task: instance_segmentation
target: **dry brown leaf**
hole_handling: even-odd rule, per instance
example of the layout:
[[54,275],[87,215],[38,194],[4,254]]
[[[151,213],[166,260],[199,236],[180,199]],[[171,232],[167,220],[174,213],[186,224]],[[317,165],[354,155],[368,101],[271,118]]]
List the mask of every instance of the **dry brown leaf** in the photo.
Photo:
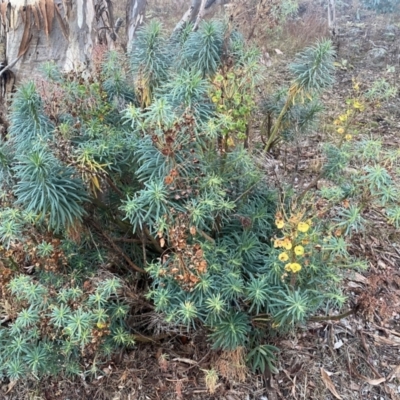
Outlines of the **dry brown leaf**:
[[350,389],[354,391],[358,391],[357,392],[360,390],[360,386],[354,382],[350,382]]
[[350,288],[362,288],[362,285],[359,284],[352,281],[349,281],[347,285]]
[[329,376],[328,372],[323,368],[321,366],[321,376],[324,383],[327,388],[332,394],[336,399],[340,400],[342,399],[339,394],[338,394],[334,385],[332,381]]
[[386,328],[382,326],[375,324],[373,325],[378,328],[380,330],[384,330],[386,333],[391,334],[397,337],[400,337],[400,333]]
[[14,387],[18,381],[17,380],[13,380],[15,381],[11,381],[8,385],[8,388],[6,392],[7,395]]
[[372,379],[366,378],[368,377],[363,377],[364,380],[371,385],[374,386],[378,385],[386,381],[386,378]]
[[386,269],[387,267],[386,263],[383,261],[381,260],[383,259],[379,259],[377,263],[377,266],[382,269]]
[[195,361],[187,358],[175,358],[171,361],[176,361],[185,363],[189,364],[196,365],[199,363]]
[[352,277],[352,280],[356,282],[363,283],[367,283],[368,281],[368,279],[362,275],[356,272]]
[[399,378],[400,376],[400,365],[398,365],[391,371],[387,379],[389,381],[387,382],[391,382],[394,378]]
[[383,336],[376,335],[372,335],[378,345],[379,345],[400,346],[400,340],[396,338],[387,338]]

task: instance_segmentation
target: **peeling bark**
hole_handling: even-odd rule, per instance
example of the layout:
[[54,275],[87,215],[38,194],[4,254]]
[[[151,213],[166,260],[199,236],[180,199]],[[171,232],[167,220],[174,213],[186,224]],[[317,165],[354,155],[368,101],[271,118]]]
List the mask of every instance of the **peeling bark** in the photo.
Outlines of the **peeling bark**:
[[96,21],[95,6],[92,0],[74,0],[68,21],[70,35],[69,35],[65,60],[62,65],[62,68],[66,71],[78,71],[86,74],[90,74],[93,47],[95,42],[95,31]]
[[127,49],[130,49],[134,40],[138,28],[143,24],[145,16],[145,11],[147,3],[147,0],[128,0],[126,11],[126,25],[127,45]]
[[[111,0],[0,0],[0,62],[11,62],[20,58],[13,69],[19,79],[37,74],[40,65],[47,61],[54,61],[63,71],[78,71],[84,74],[90,74],[93,48],[98,43],[106,44],[112,48],[117,37],[117,29],[114,22],[113,8]],[[103,40],[99,34],[103,34]]]
[[174,29],[174,33],[182,30],[188,23],[194,24],[193,30],[197,29],[199,24],[204,17],[205,16],[214,10],[216,5],[222,5],[226,4],[230,0],[191,0],[191,4],[189,8],[175,27]]

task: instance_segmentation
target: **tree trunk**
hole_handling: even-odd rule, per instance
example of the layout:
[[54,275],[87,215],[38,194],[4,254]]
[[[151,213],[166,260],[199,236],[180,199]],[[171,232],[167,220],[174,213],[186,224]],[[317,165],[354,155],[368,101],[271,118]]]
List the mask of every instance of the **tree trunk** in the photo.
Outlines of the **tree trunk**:
[[[19,80],[37,74],[39,67],[46,61],[54,61],[64,72],[75,71],[85,74],[90,74],[93,49],[97,43],[112,48],[118,36],[118,30],[121,26],[122,20],[114,21],[113,5],[111,0],[0,0],[0,63],[7,64],[19,59],[13,69]],[[137,13],[144,12],[145,0],[127,0],[132,10],[128,23],[135,21],[135,30],[142,19],[137,17]]]
[[126,25],[127,45],[127,49],[130,49],[136,35],[137,30],[144,20],[145,15],[145,11],[147,3],[147,0],[128,0],[126,11]]
[[189,8],[175,27],[173,32],[178,32],[182,30],[188,23],[194,24],[193,30],[197,29],[199,24],[204,17],[206,15],[213,11],[217,5],[223,5],[229,2],[227,0],[191,0],[191,4]]
[[330,32],[333,38],[336,34],[336,5],[335,0],[328,0],[328,25]]

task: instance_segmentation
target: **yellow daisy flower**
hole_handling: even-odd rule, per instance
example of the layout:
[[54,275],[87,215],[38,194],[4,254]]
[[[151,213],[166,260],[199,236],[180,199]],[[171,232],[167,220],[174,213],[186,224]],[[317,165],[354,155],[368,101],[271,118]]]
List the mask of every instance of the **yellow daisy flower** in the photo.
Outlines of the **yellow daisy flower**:
[[282,219],[277,219],[275,222],[276,225],[278,229],[282,229],[283,228],[285,224],[284,225],[284,220]]
[[352,139],[352,135],[351,134],[347,134],[346,136],[345,134],[345,139],[348,141]]
[[294,250],[295,254],[298,256],[302,256],[304,253],[304,247],[300,245],[299,245],[295,247]]
[[295,273],[299,272],[302,268],[300,264],[296,263],[291,263],[291,270],[294,274]]
[[289,263],[285,265],[285,270],[287,271],[291,271],[291,267],[292,263]]
[[338,128],[337,131],[339,134],[343,134],[345,132],[344,128]]
[[289,258],[288,254],[285,252],[284,252],[280,254],[279,255],[278,257],[280,261],[284,262],[288,260]]
[[306,232],[309,230],[310,226],[310,225],[304,222],[300,222],[298,225],[297,229],[301,232],[305,233]]
[[290,240],[291,239],[285,238],[282,242],[282,247],[283,247],[287,250],[293,249],[292,248],[292,244]]

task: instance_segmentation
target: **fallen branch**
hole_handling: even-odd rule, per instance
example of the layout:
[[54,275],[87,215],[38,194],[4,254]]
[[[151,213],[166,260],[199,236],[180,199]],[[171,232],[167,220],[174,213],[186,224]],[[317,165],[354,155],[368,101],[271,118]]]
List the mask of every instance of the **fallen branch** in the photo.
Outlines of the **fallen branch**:
[[102,235],[110,244],[113,249],[120,255],[124,258],[129,265],[131,267],[138,272],[142,273],[146,273],[146,271],[138,266],[134,263],[132,261],[128,255],[107,235],[101,228],[97,223],[92,220],[91,219],[90,224],[94,226],[95,229],[99,231]]
[[358,309],[352,309],[342,314],[331,316],[314,316],[309,318],[310,321],[321,321],[336,320],[340,320],[344,318],[353,314],[356,314],[357,310]]
[[22,53],[19,57],[18,57],[12,62],[3,68],[0,72],[0,77],[1,77],[3,73],[13,67],[19,60],[23,55]]

